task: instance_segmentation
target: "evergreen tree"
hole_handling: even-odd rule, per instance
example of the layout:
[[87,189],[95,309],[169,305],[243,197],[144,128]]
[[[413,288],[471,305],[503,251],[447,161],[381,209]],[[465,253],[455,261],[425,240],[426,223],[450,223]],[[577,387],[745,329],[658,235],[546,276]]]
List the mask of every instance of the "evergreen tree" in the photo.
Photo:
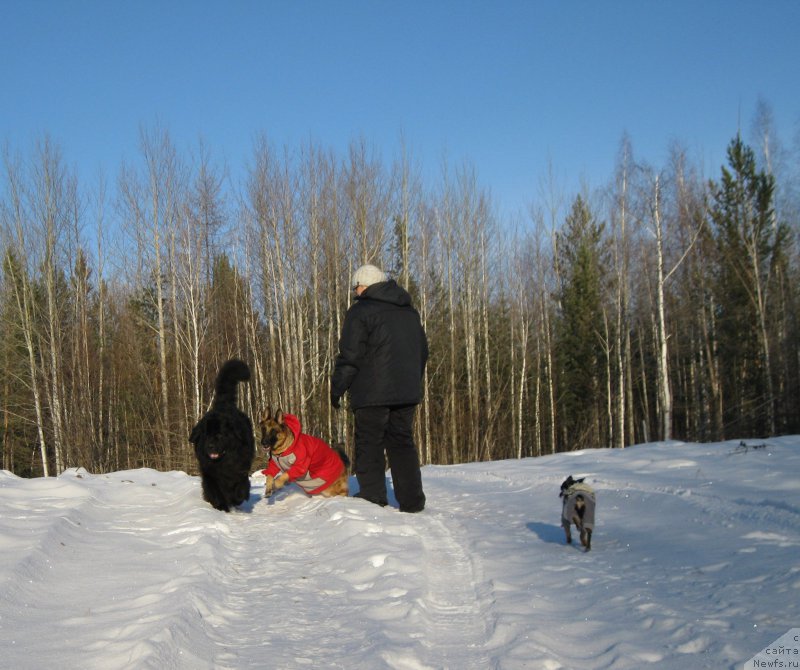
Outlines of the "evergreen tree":
[[2,280],[0,284],[0,359],[2,363],[3,379],[0,389],[0,451],[2,455],[2,469],[11,471],[20,476],[42,476],[42,464],[36,462],[37,439],[36,428],[36,413],[33,406],[34,401],[30,386],[18,381],[30,379],[30,372],[26,367],[28,353],[15,292],[20,290],[19,282],[24,270],[13,250],[4,250]]
[[562,231],[557,236],[557,250],[556,257],[560,271],[558,298],[559,311],[556,326],[556,346],[559,374],[558,402],[562,447],[569,449],[601,445],[600,419],[602,415],[605,369],[603,362],[603,320],[602,297],[603,265],[602,240],[604,225],[596,220],[583,198],[579,196],[575,199]]
[[723,166],[720,184],[710,183],[713,202],[710,212],[712,233],[717,253],[715,279],[715,302],[718,307],[718,321],[719,353],[724,373],[723,392],[726,398],[725,424],[737,434],[775,432],[775,399],[772,376],[772,350],[770,333],[774,321],[783,317],[770,309],[777,304],[776,280],[785,264],[785,246],[788,240],[787,228],[776,220],[773,203],[775,185],[773,176],[757,169],[755,153],[737,136],[728,147],[728,167]]

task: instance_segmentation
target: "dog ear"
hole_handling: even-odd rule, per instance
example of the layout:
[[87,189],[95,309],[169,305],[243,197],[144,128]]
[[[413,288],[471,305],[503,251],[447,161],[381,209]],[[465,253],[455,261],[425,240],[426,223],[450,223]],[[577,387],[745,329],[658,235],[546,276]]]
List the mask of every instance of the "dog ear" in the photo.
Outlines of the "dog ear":
[[275,414],[274,421],[279,424],[283,424],[284,422],[284,414],[282,410],[278,409]]
[[262,423],[266,421],[270,418],[271,414],[271,410],[269,406],[268,406],[258,414],[258,423]]

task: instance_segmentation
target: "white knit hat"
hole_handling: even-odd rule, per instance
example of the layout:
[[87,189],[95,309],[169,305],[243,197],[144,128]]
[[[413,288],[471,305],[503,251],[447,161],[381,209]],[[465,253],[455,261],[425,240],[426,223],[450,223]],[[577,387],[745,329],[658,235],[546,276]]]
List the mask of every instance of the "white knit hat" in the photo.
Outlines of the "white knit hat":
[[376,283],[387,281],[387,275],[377,267],[371,264],[367,264],[360,267],[356,270],[353,276],[352,286],[354,287],[360,285],[366,287]]

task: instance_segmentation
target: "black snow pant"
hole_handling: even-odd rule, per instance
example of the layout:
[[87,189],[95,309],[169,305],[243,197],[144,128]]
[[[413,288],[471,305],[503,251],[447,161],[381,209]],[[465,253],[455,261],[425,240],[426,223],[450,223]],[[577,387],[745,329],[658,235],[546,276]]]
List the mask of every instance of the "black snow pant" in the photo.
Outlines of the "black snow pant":
[[413,421],[417,405],[395,406],[366,407],[355,410],[355,471],[360,490],[358,496],[380,505],[387,505],[387,495],[385,474],[387,458],[391,473],[395,495],[401,511],[416,512],[423,510],[426,500],[422,487],[419,458],[413,438]]

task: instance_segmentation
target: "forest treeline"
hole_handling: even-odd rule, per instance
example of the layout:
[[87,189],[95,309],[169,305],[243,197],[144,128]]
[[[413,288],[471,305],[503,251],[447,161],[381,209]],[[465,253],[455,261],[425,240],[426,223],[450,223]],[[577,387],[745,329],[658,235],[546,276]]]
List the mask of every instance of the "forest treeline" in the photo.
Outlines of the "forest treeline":
[[381,266],[411,292],[428,334],[430,353],[416,429],[423,462],[441,464],[534,456],[561,451],[672,439],[703,441],[800,431],[800,334],[798,330],[798,177],[778,153],[770,124],[762,122],[748,144],[734,131],[723,165],[707,177],[677,145],[661,168],[637,163],[629,140],[623,138],[610,182],[593,192],[562,194],[553,182],[543,182],[528,213],[503,221],[470,165],[446,166],[432,184],[406,154],[388,163],[362,141],[354,141],[343,155],[313,144],[279,151],[264,138],[256,140],[241,183],[234,183],[203,147],[180,152],[165,129],[142,129],[139,156],[112,176],[81,184],[57,144],[46,136],[24,155],[6,146],[0,183],[2,278],[0,300],[0,394],[2,467],[21,476],[52,475],[79,465],[95,473],[140,467],[197,472],[187,435],[212,398],[214,376],[221,362],[236,355],[250,363],[253,379],[241,387],[241,406],[253,417],[267,404],[299,415],[307,431],[351,446],[352,414],[329,407],[329,380],[354,268],[367,261]]

